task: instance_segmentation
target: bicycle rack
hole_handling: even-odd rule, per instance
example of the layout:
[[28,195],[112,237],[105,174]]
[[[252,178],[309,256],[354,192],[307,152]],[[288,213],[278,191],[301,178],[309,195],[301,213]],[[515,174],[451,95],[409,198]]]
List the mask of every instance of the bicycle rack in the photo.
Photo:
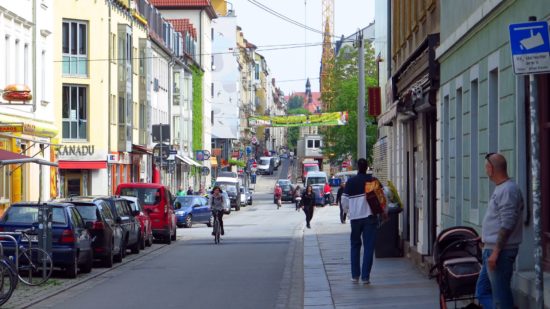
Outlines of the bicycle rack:
[[2,243],[3,240],[4,242],[7,237],[9,242],[10,241],[14,243],[14,247],[15,253],[14,251],[15,269],[16,273],[19,267],[18,262],[19,264],[18,258],[17,258],[19,254],[19,244],[17,240],[13,235],[17,235],[21,236],[23,234],[20,232],[0,232],[0,238],[2,238],[2,241],[0,241],[0,256],[4,257],[4,247]]

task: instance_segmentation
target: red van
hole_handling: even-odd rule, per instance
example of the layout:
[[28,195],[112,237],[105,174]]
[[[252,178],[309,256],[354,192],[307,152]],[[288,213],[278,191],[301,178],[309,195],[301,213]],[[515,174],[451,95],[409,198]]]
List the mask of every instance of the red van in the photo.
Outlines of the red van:
[[149,214],[151,221],[153,236],[158,239],[162,239],[166,244],[170,244],[171,242],[176,240],[176,217],[173,205],[174,198],[167,186],[161,184],[149,183],[123,183],[118,185],[115,195],[124,196],[130,196],[137,197],[143,207]]

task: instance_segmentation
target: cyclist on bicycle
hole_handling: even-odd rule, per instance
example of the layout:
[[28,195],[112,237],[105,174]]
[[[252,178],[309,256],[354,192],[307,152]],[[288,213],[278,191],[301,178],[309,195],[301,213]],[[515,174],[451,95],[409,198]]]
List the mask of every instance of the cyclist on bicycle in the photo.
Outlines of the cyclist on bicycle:
[[[221,233],[221,235],[224,235],[223,215],[224,213],[224,205],[226,205],[226,201],[221,189],[219,186],[215,186],[212,191],[212,193],[209,200],[209,204],[211,208],[213,216],[217,216],[218,219],[220,223]],[[212,235],[215,235],[214,231],[212,231]]]
[[274,195],[274,198],[279,209],[280,205],[281,207],[282,190],[282,189],[279,184],[276,184]]
[[295,202],[296,211],[299,211],[300,209],[301,198],[302,192],[300,191],[302,191],[299,185],[297,185],[293,193]]

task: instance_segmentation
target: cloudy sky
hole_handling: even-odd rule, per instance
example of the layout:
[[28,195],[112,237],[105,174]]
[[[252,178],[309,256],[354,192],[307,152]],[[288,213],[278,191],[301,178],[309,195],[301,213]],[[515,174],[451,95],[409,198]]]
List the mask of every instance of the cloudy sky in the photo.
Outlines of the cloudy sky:
[[[237,16],[237,23],[242,28],[245,38],[250,42],[258,46],[258,52],[264,55],[271,71],[272,77],[276,78],[277,84],[287,95],[295,91],[304,91],[306,77],[310,78],[312,85],[312,91],[319,91],[319,75],[322,46],[322,35],[295,25],[271,14],[251,3],[254,0],[230,0]],[[374,20],[374,0],[335,0],[335,35],[339,37],[341,35],[347,36],[366,26]],[[322,27],[322,0],[255,0],[261,4],[295,21],[320,31]],[[290,48],[289,44],[296,44],[302,46]],[[302,45],[313,45],[306,48]]]

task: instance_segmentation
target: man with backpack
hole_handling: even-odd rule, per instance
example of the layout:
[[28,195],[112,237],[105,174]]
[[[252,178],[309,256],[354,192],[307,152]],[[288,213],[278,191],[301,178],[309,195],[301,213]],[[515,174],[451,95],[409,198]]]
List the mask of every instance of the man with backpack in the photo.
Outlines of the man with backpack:
[[[378,212],[385,207],[385,200],[380,201],[371,200],[372,203],[377,205],[370,205],[367,201],[367,197],[372,198],[372,193],[377,197],[379,192],[374,191],[366,193],[366,188],[373,188],[373,190],[380,190],[376,187],[381,187],[380,182],[370,174],[367,174],[368,165],[366,159],[360,158],[357,162],[358,174],[347,181],[341,199],[343,211],[349,215],[351,230],[350,240],[351,248],[350,257],[351,265],[352,281],[355,283],[359,282],[359,276],[363,284],[370,284],[370,273],[372,268],[376,234],[379,222],[378,215],[385,215]],[[360,260],[361,245],[364,245],[362,266]]]

